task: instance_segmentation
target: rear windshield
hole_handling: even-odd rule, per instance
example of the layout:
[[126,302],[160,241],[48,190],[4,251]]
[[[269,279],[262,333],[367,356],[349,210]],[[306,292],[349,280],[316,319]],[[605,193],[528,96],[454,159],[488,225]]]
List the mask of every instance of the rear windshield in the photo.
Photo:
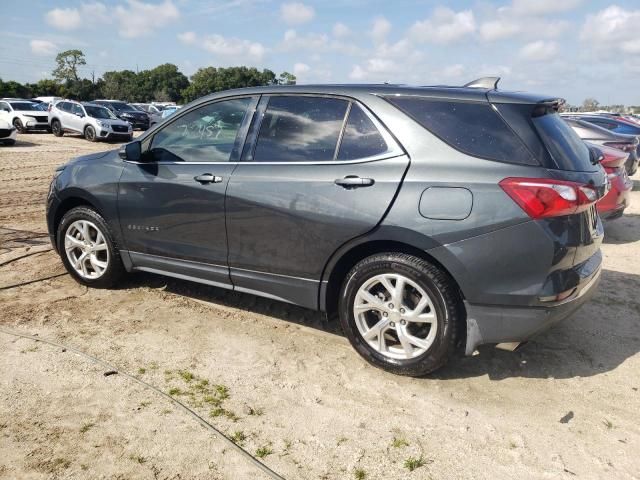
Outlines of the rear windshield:
[[568,124],[556,113],[548,113],[537,116],[534,114],[532,122],[555,163],[557,167],[562,170],[583,171],[596,171],[598,167],[591,162],[589,151],[584,142]]
[[488,102],[471,102],[444,100],[420,97],[411,97],[393,96],[386,99],[411,117],[432,133],[454,148],[469,155],[502,162],[532,165],[539,165],[522,142],[505,123],[499,115]]

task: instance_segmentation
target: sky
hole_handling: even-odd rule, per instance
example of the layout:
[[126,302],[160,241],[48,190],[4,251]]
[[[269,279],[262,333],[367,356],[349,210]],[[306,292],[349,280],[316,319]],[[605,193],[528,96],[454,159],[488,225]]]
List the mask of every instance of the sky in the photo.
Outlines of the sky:
[[3,23],[0,32],[0,79],[31,82],[50,77],[56,53],[74,48],[84,51],[87,61],[80,73],[87,78],[111,70],[144,70],[163,63],[174,63],[189,77],[200,67],[245,65],[295,73],[299,83],[392,83],[461,85],[481,76],[502,76],[501,89],[534,91],[564,98],[573,105],[591,96],[603,104],[640,105],[640,0],[515,0],[505,1],[329,0],[321,1],[233,0],[0,0]]

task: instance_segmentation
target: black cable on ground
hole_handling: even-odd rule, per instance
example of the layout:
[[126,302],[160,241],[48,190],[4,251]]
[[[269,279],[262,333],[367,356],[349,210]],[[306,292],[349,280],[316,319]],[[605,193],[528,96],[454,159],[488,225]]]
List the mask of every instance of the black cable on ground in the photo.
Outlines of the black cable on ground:
[[31,280],[24,282],[19,283],[6,286],[0,286],[0,291],[7,290],[39,282],[67,275],[66,271],[65,273],[55,274],[47,277]]
[[36,252],[30,252],[26,254],[10,259],[2,263],[0,263],[0,267],[2,267],[12,263],[18,260],[31,256],[47,252],[53,250],[52,248],[50,248],[43,250],[39,250]]
[[13,331],[0,327],[0,332],[8,335],[27,339],[46,344],[60,348],[64,351],[70,351],[91,361],[101,365],[108,370],[104,373],[110,375],[117,373],[155,392],[175,404],[197,420],[201,425],[217,434],[233,448],[247,459],[247,460],[272,478],[278,480],[285,480],[284,478],[260,461],[250,453],[234,442],[222,432],[184,404],[156,387],[128,373],[105,361],[84,352],[74,347],[62,344],[54,341],[23,333]]

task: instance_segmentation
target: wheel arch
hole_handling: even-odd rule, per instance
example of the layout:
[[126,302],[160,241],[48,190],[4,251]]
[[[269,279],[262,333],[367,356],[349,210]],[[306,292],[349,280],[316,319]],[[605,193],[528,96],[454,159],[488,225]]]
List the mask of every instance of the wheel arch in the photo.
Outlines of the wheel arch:
[[[396,227],[378,229],[370,235],[358,238],[338,249],[327,263],[323,274],[319,292],[319,309],[325,311],[330,318],[337,314],[339,296],[341,288],[346,276],[353,266],[366,257],[379,253],[388,252],[404,253],[418,257],[434,265],[443,271],[455,286],[461,300],[461,307],[464,308],[462,301],[465,297],[459,283],[445,264],[427,251],[439,245],[436,241],[419,233]],[[466,314],[465,319],[465,325],[461,326],[463,336],[466,329]]]
[[91,208],[102,215],[97,207],[96,208],[95,202],[87,198],[87,197],[75,194],[66,198],[60,202],[55,211],[53,218],[52,232],[57,235],[59,224],[66,213],[72,209],[78,207],[83,206]]

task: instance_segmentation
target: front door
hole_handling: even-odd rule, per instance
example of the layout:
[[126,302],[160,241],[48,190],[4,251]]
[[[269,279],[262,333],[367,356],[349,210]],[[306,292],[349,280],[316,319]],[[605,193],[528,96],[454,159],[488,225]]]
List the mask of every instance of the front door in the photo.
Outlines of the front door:
[[318,290],[322,272],[330,256],[347,241],[371,230],[379,223],[392,201],[410,161],[384,128],[363,106],[344,98],[284,95],[262,98],[249,137],[255,139],[247,143],[242,161],[232,175],[227,192],[227,223],[229,247],[229,263],[232,281],[237,290],[254,292],[317,309]]
[[227,258],[227,240],[225,222],[225,190],[240,154],[249,121],[248,114],[258,101],[256,97],[240,97],[207,104],[181,114],[143,141],[143,161],[139,163],[128,162],[120,181],[118,199],[121,225],[127,250],[135,267],[142,270],[171,272],[179,276],[200,278],[214,283],[229,285]]

